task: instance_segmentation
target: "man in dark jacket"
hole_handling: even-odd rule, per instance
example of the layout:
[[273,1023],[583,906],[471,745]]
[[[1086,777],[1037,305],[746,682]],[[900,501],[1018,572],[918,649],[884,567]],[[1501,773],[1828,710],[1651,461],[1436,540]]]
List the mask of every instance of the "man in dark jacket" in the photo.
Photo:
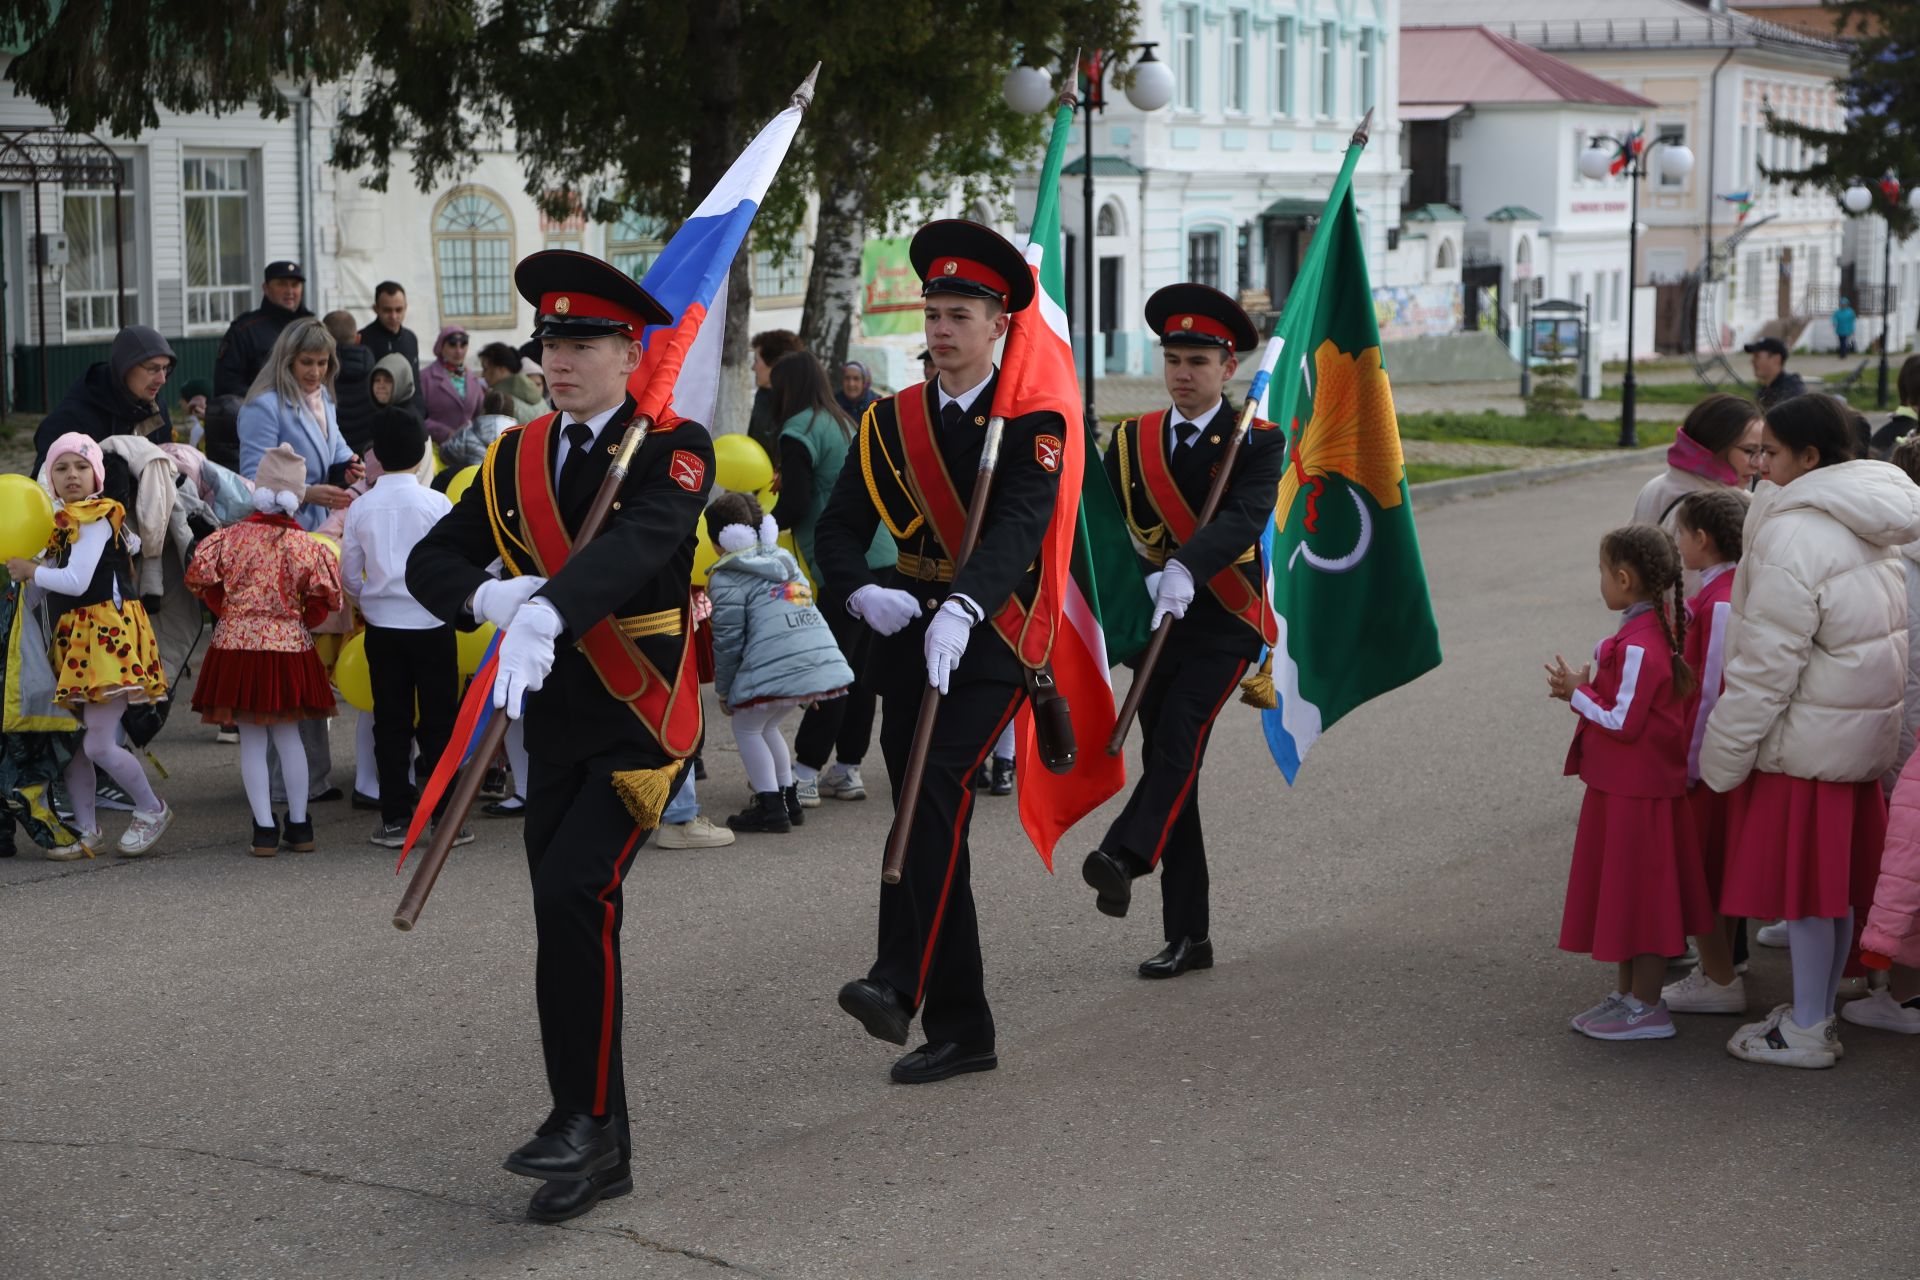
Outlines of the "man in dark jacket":
[[60,403],[42,420],[35,433],[36,457],[31,471],[37,475],[52,442],[67,432],[79,432],[99,441],[118,434],[141,434],[157,445],[173,441],[172,425],[164,403],[163,389],[177,357],[159,332],[141,324],[123,328],[116,336],[107,361],[94,363],[69,389]]
[[359,331],[360,339],[370,356],[370,365],[393,353],[399,353],[407,359],[415,374],[415,386],[419,384],[419,343],[416,335],[403,325],[409,305],[403,285],[390,280],[382,282],[375,287],[374,305],[375,319]]
[[373,400],[370,381],[376,359],[362,343],[350,313],[342,310],[328,313],[321,321],[335,341],[338,364],[334,388],[337,418],[342,435],[356,452],[363,455],[371,448],[374,416],[379,407]]
[[1760,408],[1764,410],[1784,401],[1806,393],[1805,384],[1800,376],[1785,369],[1788,352],[1786,345],[1778,337],[1766,336],[1744,346],[1744,351],[1751,356],[1753,369],[1758,388],[1755,398]]
[[235,395],[245,398],[258,374],[265,366],[274,344],[282,330],[294,320],[313,315],[303,304],[304,274],[299,264],[288,259],[269,263],[264,274],[262,306],[235,318],[223,337],[216,357],[214,385],[216,395]]

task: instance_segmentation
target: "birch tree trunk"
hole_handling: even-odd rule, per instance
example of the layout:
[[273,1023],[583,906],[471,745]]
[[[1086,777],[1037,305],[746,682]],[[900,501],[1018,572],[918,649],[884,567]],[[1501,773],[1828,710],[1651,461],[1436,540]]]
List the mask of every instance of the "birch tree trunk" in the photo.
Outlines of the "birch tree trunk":
[[803,311],[801,336],[807,347],[825,363],[832,374],[846,359],[857,316],[861,283],[861,257],[866,236],[868,187],[866,179],[868,150],[863,140],[850,137],[840,153],[843,162],[821,175],[812,262]]

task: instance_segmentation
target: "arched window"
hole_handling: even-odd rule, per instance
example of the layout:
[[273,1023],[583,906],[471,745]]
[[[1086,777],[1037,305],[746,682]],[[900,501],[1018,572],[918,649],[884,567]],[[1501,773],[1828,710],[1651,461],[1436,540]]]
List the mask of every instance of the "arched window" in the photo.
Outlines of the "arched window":
[[1096,222],[1096,234],[1100,236],[1116,236],[1122,234],[1120,209],[1117,202],[1109,201],[1100,208]]
[[1436,258],[1436,269],[1449,269],[1455,266],[1456,261],[1454,249],[1450,240],[1442,239],[1439,246]]
[[664,247],[666,228],[665,220],[628,210],[622,213],[619,219],[609,228],[607,238],[607,258],[612,265],[637,281],[645,274]]
[[1516,278],[1531,278],[1531,253],[1530,240],[1522,236],[1517,242],[1515,256]]
[[436,208],[432,225],[441,319],[491,327],[511,326],[514,316],[514,295],[511,283],[511,268],[516,253],[512,219],[502,199],[483,188],[463,185],[448,193]]

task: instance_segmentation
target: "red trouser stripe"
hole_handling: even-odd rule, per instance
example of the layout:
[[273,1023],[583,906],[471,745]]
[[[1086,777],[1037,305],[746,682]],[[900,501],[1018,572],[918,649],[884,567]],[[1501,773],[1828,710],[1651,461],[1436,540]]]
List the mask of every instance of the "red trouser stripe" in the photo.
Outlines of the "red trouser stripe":
[[636,825],[617,859],[611,880],[598,896],[603,906],[602,944],[603,952],[603,999],[593,1112],[597,1116],[605,1115],[617,980],[614,945],[616,910],[609,897],[620,888],[624,872],[644,831]]
[[1212,724],[1237,686],[1248,664],[1243,660],[1236,669],[1235,674],[1196,736],[1196,743],[1186,778],[1171,808],[1161,835],[1154,848],[1150,866],[1157,866],[1171,832],[1197,778],[1201,755],[1209,736]]
[[920,967],[914,1004],[917,1008],[923,1001],[927,976],[943,918],[957,862],[958,851],[971,807],[973,796],[971,785],[972,776],[984,762],[1011,719],[1023,695],[1023,690],[1018,692],[973,763],[962,777],[962,798],[953,827],[949,858],[938,903],[928,935]]

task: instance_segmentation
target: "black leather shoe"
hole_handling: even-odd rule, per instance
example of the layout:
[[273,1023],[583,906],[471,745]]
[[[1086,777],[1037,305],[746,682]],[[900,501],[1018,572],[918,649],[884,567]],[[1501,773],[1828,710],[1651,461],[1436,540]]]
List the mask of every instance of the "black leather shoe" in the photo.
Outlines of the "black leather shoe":
[[904,1001],[888,986],[870,979],[857,979],[844,984],[838,995],[839,1007],[860,1021],[869,1034],[879,1039],[900,1045],[906,1044],[912,1011],[904,1006]]
[[623,1159],[611,1168],[583,1179],[547,1181],[532,1195],[528,1208],[528,1217],[535,1221],[549,1223],[562,1222],[585,1214],[603,1199],[615,1198],[631,1193],[633,1186],[629,1162]]
[[330,786],[322,792],[310,798],[309,803],[327,803],[339,801],[345,794],[339,786]]
[[1191,970],[1211,969],[1214,963],[1213,950],[1209,939],[1196,940],[1184,937],[1171,943],[1159,953],[1139,966],[1140,977],[1152,979],[1172,978]]
[[1131,896],[1132,871],[1119,856],[1097,849],[1090,853],[1083,864],[1083,880],[1096,891],[1096,907],[1101,913],[1117,918],[1124,918],[1128,912]]
[[509,1172],[546,1181],[586,1179],[622,1164],[615,1119],[601,1119],[579,1113],[554,1113],[534,1138],[511,1153],[503,1163]]
[[256,857],[275,857],[281,844],[280,820],[276,815],[270,824],[263,826],[257,823],[253,825],[249,852]]
[[727,818],[726,825],[733,831],[745,833],[767,833],[782,834],[790,832],[792,826],[782,793],[774,792],[755,793],[753,800],[742,811]]
[[297,852],[313,852],[317,845],[311,818],[297,823],[288,818],[284,823],[283,838],[286,847]]
[[996,756],[991,763],[990,794],[996,796],[1004,796],[1013,793],[1015,781],[1015,762],[1010,759],[1002,759]]
[[990,791],[992,784],[992,774],[990,764],[983,761],[976,769],[969,781],[969,789],[976,791]]
[[929,1043],[897,1060],[889,1074],[895,1083],[912,1084],[937,1082],[959,1074],[997,1069],[997,1056],[992,1047],[978,1048],[949,1042]]
[[790,784],[782,789],[781,795],[787,817],[790,825],[796,827],[804,824],[805,812],[798,795],[797,784]]
[[382,810],[382,802],[377,798],[355,789],[351,796],[351,806],[353,810],[378,812]]

